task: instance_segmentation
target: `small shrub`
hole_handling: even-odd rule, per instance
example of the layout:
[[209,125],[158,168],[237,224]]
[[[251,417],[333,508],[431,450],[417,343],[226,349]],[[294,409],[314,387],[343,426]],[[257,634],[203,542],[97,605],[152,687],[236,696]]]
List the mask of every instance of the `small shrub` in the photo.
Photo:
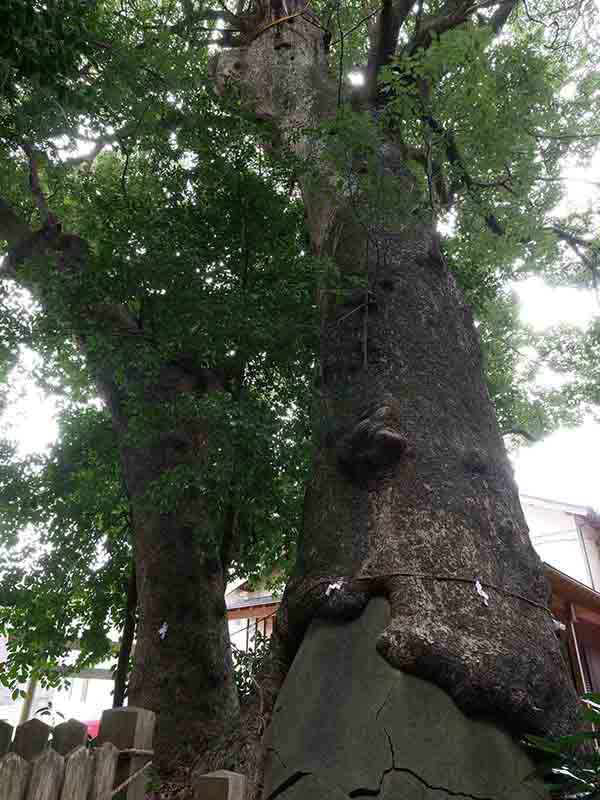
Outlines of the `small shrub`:
[[552,738],[548,737],[527,736],[526,744],[542,756],[540,771],[543,776],[547,791],[558,800],[585,800],[600,797],[600,694],[590,693],[580,697],[581,707],[580,712],[581,728],[572,734]]

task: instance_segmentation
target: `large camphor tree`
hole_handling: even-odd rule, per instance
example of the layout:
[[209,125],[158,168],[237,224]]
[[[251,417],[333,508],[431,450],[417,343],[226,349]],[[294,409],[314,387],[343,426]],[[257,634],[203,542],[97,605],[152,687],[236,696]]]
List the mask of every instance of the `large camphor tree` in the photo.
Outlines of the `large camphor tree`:
[[[501,434],[484,380],[481,349],[472,313],[456,280],[468,285],[469,269],[489,270],[495,259],[558,257],[561,242],[572,247],[571,234],[548,216],[557,195],[547,189],[558,176],[550,151],[575,133],[561,114],[579,107],[580,122],[590,124],[598,97],[596,77],[572,89],[571,105],[558,93],[579,66],[590,8],[531,8],[515,2],[384,2],[353,17],[341,2],[319,10],[302,1],[241,3],[235,13],[240,40],[216,56],[211,70],[218,87],[236,86],[246,107],[275,130],[271,140],[296,158],[312,248],[330,267],[320,287],[320,351],[313,406],[314,450],[297,565],[286,591],[273,644],[272,690],[277,696],[265,743],[264,798],[433,797],[442,794],[487,798],[534,796],[530,765],[509,734],[556,731],[573,723],[574,699],[547,604],[548,591],[539,559],[531,546]],[[363,85],[353,91],[345,81],[344,45],[364,52]],[[437,225],[451,212],[462,246],[445,251]],[[582,236],[578,242],[593,267],[595,250]]]
[[[573,702],[547,610],[545,580],[531,548],[486,382],[470,305],[481,324],[488,381],[505,433],[521,426],[517,408],[531,406],[513,385],[514,310],[503,286],[516,272],[562,270],[565,280],[595,280],[596,250],[581,218],[560,223],[551,214],[560,196],[560,158],[573,148],[583,157],[598,137],[593,125],[598,94],[585,39],[591,21],[589,8],[521,7],[513,3],[356,4],[203,6],[192,2],[54,3],[46,7],[10,0],[14,29],[1,40],[5,71],[2,94],[0,235],[6,243],[4,305],[9,308],[18,286],[31,290],[36,302],[32,331],[2,333],[43,350],[51,378],[65,385],[82,422],[95,391],[104,399],[100,432],[110,423],[123,484],[113,501],[129,515],[139,602],[138,643],[128,699],[159,711],[158,765],[163,774],[196,758],[196,768],[233,767],[250,774],[252,792],[267,797],[392,796],[406,790],[488,797],[519,793],[530,766],[507,734],[558,729],[572,718]],[[272,655],[245,714],[234,687],[222,593],[230,563],[244,558],[249,534],[258,549],[281,523],[291,494],[288,467],[305,430],[294,425],[310,365],[311,304],[305,271],[318,261],[320,344],[313,401],[314,454],[298,562],[279,617]],[[51,508],[10,508],[24,522],[32,509],[55,532],[64,509],[51,507],[64,462],[59,447],[41,471],[20,475]],[[84,470],[67,490],[69,531],[78,531],[77,504],[89,489]],[[365,87],[350,90],[346,70],[364,61]],[[311,250],[299,230],[300,185]],[[90,154],[63,152],[84,137],[91,139]],[[577,252],[577,267],[562,257],[564,247]],[[93,585],[80,565],[78,588]],[[94,543],[84,536],[76,558]],[[218,51],[208,70],[208,48]]]

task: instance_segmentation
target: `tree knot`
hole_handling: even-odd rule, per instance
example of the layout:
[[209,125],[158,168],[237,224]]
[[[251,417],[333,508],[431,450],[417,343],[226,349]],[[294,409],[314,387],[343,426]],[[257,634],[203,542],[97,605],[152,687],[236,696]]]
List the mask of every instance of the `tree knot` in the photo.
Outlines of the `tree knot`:
[[394,399],[389,397],[371,404],[362,414],[358,422],[348,434],[342,438],[339,448],[339,460],[345,472],[353,478],[367,477],[374,472],[391,468],[404,456],[409,453],[409,443],[401,432],[399,403]]

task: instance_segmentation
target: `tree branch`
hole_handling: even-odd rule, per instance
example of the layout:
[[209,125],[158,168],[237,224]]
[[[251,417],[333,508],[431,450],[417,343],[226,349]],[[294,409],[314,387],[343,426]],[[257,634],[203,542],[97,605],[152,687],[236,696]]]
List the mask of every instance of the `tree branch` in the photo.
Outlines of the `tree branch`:
[[70,157],[63,160],[62,163],[67,166],[70,167],[92,162],[101,152],[107,145],[116,140],[116,135],[99,138],[95,143],[91,151],[84,155]]
[[49,208],[48,203],[40,183],[37,158],[37,154],[29,144],[23,143],[22,147],[28,159],[29,165],[29,181],[30,189],[37,207],[44,226],[52,228],[58,224],[56,218]]
[[[437,134],[442,138],[449,163],[458,171],[458,179],[472,195],[476,194],[478,188],[483,188],[472,178],[465,165],[453,133],[445,130],[443,126],[430,114],[424,114],[422,118],[425,123]],[[492,213],[484,214],[486,225],[493,234],[500,236],[505,235],[505,229]]]
[[425,18],[411,41],[406,48],[406,53],[410,56],[420,49],[425,49],[430,46],[434,38],[464,23],[476,11],[478,6],[470,0],[449,0],[442,7],[439,14],[433,17]]
[[370,44],[368,62],[366,72],[366,95],[369,100],[375,100],[377,95],[377,78],[380,69],[389,62],[396,52],[399,33],[402,26],[411,10],[412,4],[411,0],[385,0],[370,33]]
[[418,27],[412,40],[407,46],[406,51],[408,55],[412,55],[419,49],[424,49],[430,46],[434,38],[465,23],[470,17],[476,14],[479,10],[498,5],[496,11],[485,21],[495,35],[499,34],[514,8],[515,8],[519,0],[497,0],[493,2],[486,0],[480,3],[469,0],[447,0],[437,15],[425,19],[422,25]]
[[135,561],[133,559],[127,589],[125,615],[120,644],[117,667],[114,680],[113,709],[124,705],[129,664],[135,634],[137,603],[138,605]]
[[506,0],[500,4],[500,5],[489,20],[488,19],[487,24],[491,29],[495,36],[499,34],[508,20],[512,12],[518,4],[518,0]]
[[592,241],[587,240],[565,229],[558,225],[554,224],[548,227],[560,240],[565,242],[581,260],[585,266],[590,271],[592,286],[597,293],[600,285],[599,265],[600,259],[600,253],[596,244]]

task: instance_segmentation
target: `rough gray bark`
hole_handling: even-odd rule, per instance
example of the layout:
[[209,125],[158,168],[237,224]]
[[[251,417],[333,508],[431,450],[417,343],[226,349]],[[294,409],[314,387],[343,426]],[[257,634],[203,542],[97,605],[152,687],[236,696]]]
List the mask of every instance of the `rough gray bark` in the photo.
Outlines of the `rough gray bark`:
[[[334,261],[342,292],[321,292],[320,370],[315,390],[315,445],[312,472],[306,494],[304,527],[296,572],[286,591],[273,647],[280,673],[271,676],[274,696],[290,662],[294,675],[313,675],[311,648],[302,642],[314,619],[349,620],[359,616],[372,597],[382,596],[389,602],[390,616],[364,635],[365,660],[375,658],[368,650],[373,647],[389,666],[441,687],[464,713],[515,733],[557,731],[572,721],[575,699],[546,607],[548,591],[539,560],[530,543],[515,484],[485,384],[479,343],[472,317],[440,251],[432,214],[404,160],[400,142],[385,134],[375,146],[378,177],[396,182],[399,201],[373,212],[373,199],[357,194],[356,183],[321,160],[318,180],[314,175],[322,147],[309,134],[297,135],[336,112],[336,87],[330,83],[321,31],[302,18],[300,4],[291,20],[269,26],[273,8],[244,48],[222,53],[213,67],[218,86],[230,78],[239,81],[256,114],[277,124],[282,142],[313,165],[311,177],[302,183],[312,248]],[[328,721],[318,716],[312,726],[295,729],[293,754],[277,780],[272,777],[285,727],[274,723],[268,739],[266,797],[338,797],[337,780],[322,782],[309,755],[317,747],[325,763],[346,739],[342,723],[324,740],[320,730]],[[352,713],[344,722],[356,731],[363,711],[375,708],[379,691],[374,682],[356,697],[353,668],[336,674],[337,702],[353,697]],[[303,693],[287,693],[287,681],[282,691],[283,717],[292,727],[305,713]],[[505,769],[517,758],[516,745],[498,732],[485,766],[474,757],[469,769],[483,772],[495,764],[501,748],[513,748]],[[363,790],[364,795],[400,791],[394,765]],[[419,682],[433,717],[452,701]],[[319,711],[329,714],[333,684],[324,677]],[[357,750],[348,747],[336,774],[350,774]],[[334,653],[347,634],[341,623],[327,635]],[[447,781],[422,778],[420,791],[444,791]],[[479,797],[477,782],[449,791]],[[360,782],[342,786],[346,796],[360,796]],[[389,713],[403,715],[403,700],[398,696]],[[381,736],[377,751],[389,757],[389,747]],[[411,735],[426,736],[425,725],[416,725]],[[366,104],[363,111],[376,118],[377,110]],[[353,163],[355,174],[366,165]],[[417,764],[415,781],[423,777]],[[494,798],[506,794],[489,789]]]
[[217,547],[215,524],[201,499],[186,493],[176,511],[163,512],[148,501],[148,491],[154,481],[176,462],[161,444],[142,453],[127,451],[123,459],[131,497],[135,543],[139,617],[134,665],[129,684],[129,703],[153,710],[158,714],[155,746],[158,756],[156,763],[161,775],[167,775],[179,766],[188,764],[198,755],[205,756],[239,726],[239,708],[231,655],[224,597],[226,578]]
[[221,557],[222,521],[213,515],[198,483],[183,487],[171,501],[164,501],[159,482],[171,472],[182,467],[199,476],[206,472],[210,439],[204,419],[194,415],[174,416],[173,426],[145,424],[142,433],[135,430],[136,418],[152,419],[153,412],[189,392],[209,391],[217,385],[217,378],[204,370],[195,376],[186,368],[170,363],[146,372],[138,365],[146,363],[143,354],[132,352],[145,345],[133,340],[114,359],[122,364],[129,346],[132,366],[118,385],[113,379],[110,358],[96,369],[97,380],[112,414],[131,508],[138,610],[137,637],[133,667],[128,686],[128,703],[152,710],[157,714],[153,762],[160,777],[167,777],[189,766],[194,760],[207,771],[216,767],[238,766],[240,733],[240,711],[234,675],[224,595],[227,567]]

